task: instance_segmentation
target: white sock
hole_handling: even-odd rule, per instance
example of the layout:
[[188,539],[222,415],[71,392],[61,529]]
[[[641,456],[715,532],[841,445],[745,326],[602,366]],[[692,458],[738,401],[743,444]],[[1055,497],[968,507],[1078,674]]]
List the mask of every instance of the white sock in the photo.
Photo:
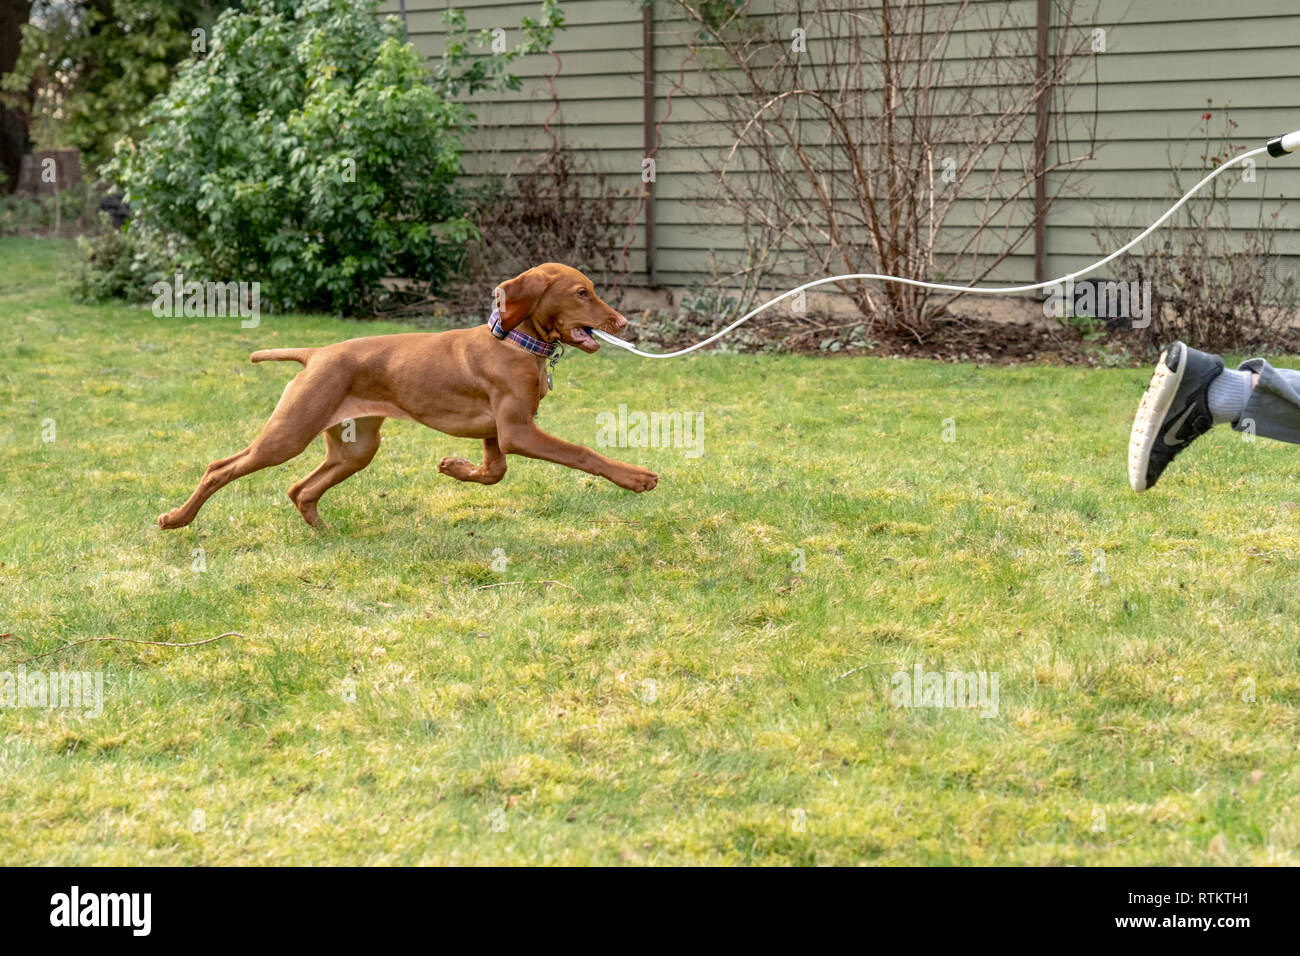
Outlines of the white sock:
[[1251,391],[1252,372],[1226,369],[1212,381],[1208,389],[1207,400],[1213,424],[1234,423],[1242,416]]

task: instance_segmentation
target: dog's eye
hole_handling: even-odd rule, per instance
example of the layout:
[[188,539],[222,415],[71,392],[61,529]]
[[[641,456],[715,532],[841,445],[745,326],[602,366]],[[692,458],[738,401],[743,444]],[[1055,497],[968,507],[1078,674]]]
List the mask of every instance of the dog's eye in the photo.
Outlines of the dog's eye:
[[577,295],[582,298],[586,298],[588,295],[586,288],[579,288],[577,291]]

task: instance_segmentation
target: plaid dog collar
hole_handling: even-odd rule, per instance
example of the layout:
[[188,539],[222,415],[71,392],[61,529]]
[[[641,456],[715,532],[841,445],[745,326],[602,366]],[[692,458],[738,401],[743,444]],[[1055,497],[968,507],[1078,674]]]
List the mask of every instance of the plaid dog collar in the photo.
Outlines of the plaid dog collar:
[[502,330],[499,313],[494,309],[488,321],[491,332],[498,339],[510,341],[531,352],[546,358],[552,357],[560,348],[559,343],[549,343],[526,334],[517,330],[512,330],[507,333]]
[[549,343],[516,330],[506,333],[502,328],[498,311],[494,309],[489,318],[488,323],[491,333],[497,338],[504,341],[510,341],[532,353],[548,359],[546,373],[548,390],[554,389],[552,372],[564,350],[559,342]]

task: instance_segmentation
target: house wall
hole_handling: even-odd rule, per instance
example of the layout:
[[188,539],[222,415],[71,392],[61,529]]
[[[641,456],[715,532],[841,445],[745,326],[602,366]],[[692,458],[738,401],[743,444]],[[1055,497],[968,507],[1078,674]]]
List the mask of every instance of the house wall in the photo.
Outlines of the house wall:
[[[1095,112],[1101,144],[1094,157],[1081,163],[1067,197],[1056,202],[1046,218],[1045,264],[1048,277],[1084,266],[1100,256],[1099,223],[1127,234],[1138,232],[1177,198],[1170,161],[1200,166],[1201,144],[1187,142],[1202,127],[1201,114],[1213,112],[1215,128],[1224,105],[1230,106],[1238,141],[1253,146],[1300,125],[1300,9],[1292,0],[1080,0],[1077,20],[1105,30],[1105,52],[1098,54],[1070,102],[1056,109],[1072,141],[1052,145],[1053,157],[1082,147],[1079,137]],[[636,192],[644,154],[642,5],[627,0],[565,0],[566,25],[554,43],[559,60],[545,55],[525,57],[514,70],[526,79],[521,91],[478,98],[474,107],[484,127],[468,143],[465,166],[472,175],[523,167],[547,143],[546,122],[567,148],[578,151],[618,189]],[[694,63],[678,79],[692,33],[669,2],[655,4],[655,116],[663,124],[655,190],[655,258],[659,283],[684,288],[708,280],[710,257],[735,257],[744,245],[740,228],[703,202],[727,139],[708,116],[705,78]],[[1281,209],[1283,269],[1292,274],[1300,263],[1300,210],[1281,201],[1300,196],[1300,157],[1260,162],[1254,184],[1242,182],[1229,202],[1235,241],[1261,217]],[[439,18],[448,4],[427,0],[387,0],[381,12],[398,15],[404,5],[407,34],[432,63],[442,55],[444,29]],[[502,27],[515,43],[521,16],[536,15],[536,4],[460,0],[472,29]],[[755,8],[783,39],[796,21],[789,0],[766,0]],[[1033,248],[1031,241],[1022,244],[997,275],[1008,281],[1033,281]],[[639,223],[629,229],[631,283],[645,283],[644,232]],[[1036,11],[1034,0],[1015,0],[1014,13],[1031,29]],[[949,222],[958,233],[970,219],[958,208]],[[547,79],[559,68],[551,83],[560,104],[557,111],[547,91]],[[1200,177],[1184,172],[1183,188]],[[978,48],[977,31],[971,30],[970,49]]]

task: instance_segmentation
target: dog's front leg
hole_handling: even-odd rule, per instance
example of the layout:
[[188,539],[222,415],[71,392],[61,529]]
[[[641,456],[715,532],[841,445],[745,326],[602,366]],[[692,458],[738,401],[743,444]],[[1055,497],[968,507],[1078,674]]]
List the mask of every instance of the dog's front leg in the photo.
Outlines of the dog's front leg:
[[573,444],[541,431],[531,420],[521,421],[498,422],[498,441],[502,452],[554,462],[606,478],[619,486],[639,493],[656,487],[659,476],[644,468],[607,458],[583,446]]

